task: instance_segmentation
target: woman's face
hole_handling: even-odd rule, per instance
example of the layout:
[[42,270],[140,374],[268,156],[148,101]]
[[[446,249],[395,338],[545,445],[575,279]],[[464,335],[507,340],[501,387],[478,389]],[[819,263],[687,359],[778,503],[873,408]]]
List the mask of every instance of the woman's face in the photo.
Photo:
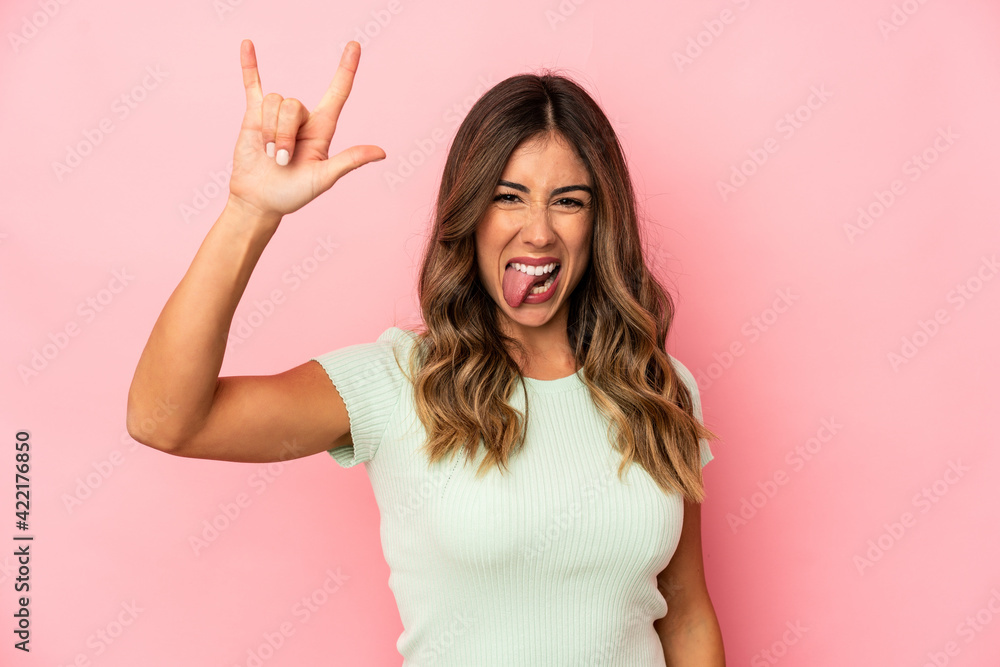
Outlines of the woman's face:
[[[574,150],[560,133],[551,133],[523,142],[512,154],[495,188],[493,200],[476,230],[476,249],[479,279],[505,315],[515,323],[528,327],[539,327],[553,322],[565,330],[570,295],[587,270],[592,236],[592,182],[588,171]],[[534,295],[531,290],[544,280],[550,281],[543,293]],[[520,266],[508,268],[514,261]]]

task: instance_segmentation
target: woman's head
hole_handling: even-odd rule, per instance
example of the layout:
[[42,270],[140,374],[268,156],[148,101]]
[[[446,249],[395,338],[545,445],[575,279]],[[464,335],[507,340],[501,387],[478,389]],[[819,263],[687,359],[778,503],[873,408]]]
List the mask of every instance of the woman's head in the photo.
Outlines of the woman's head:
[[479,222],[475,234],[478,281],[499,308],[501,322],[514,324],[509,328],[560,326],[565,337],[569,297],[588,268],[591,246],[593,189],[591,176],[575,149],[557,129],[524,140],[508,159],[489,206]]
[[[523,326],[541,326],[551,323],[571,329],[582,319],[593,320],[596,314],[579,312],[589,299],[602,298],[617,288],[602,283],[615,282],[637,288],[636,263],[642,260],[633,190],[622,150],[609,120],[591,96],[571,79],[553,74],[523,74],[507,78],[484,94],[471,109],[452,142],[442,177],[433,229],[421,274],[420,295],[426,323],[461,309],[481,315],[483,323],[509,333],[508,320]],[[556,258],[560,265],[551,296],[543,300],[529,296],[533,281],[506,268],[510,258]],[[553,194],[554,189],[584,185],[589,191],[582,189]],[[515,183],[529,189],[528,193],[503,183]]]
[[[486,449],[480,473],[495,464],[502,468],[522,444],[528,413],[526,394],[524,415],[510,406],[509,399],[521,377],[520,361],[529,358],[517,327],[564,327],[574,360],[583,367],[583,379],[597,408],[607,417],[617,435],[609,437],[623,457],[619,473],[635,460],[666,490],[682,490],[688,499],[702,500],[698,438],[715,436],[694,418],[691,397],[669,360],[664,346],[673,311],[672,301],[645,264],[632,185],[621,146],[605,114],[587,92],[568,78],[551,74],[522,74],[501,81],[478,100],[460,126],[447,157],[418,285],[423,324],[411,365],[416,411],[429,436],[425,448],[431,462],[462,450],[473,460],[482,446]],[[533,281],[509,274],[508,261],[521,257],[561,263],[550,297],[522,299]]]

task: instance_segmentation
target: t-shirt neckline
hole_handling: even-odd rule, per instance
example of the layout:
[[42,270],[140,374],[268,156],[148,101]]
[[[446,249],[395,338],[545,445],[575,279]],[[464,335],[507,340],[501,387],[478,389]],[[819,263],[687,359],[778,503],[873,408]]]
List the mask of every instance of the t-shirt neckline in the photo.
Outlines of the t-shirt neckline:
[[543,380],[522,376],[527,387],[539,393],[553,393],[566,391],[586,386],[583,379],[583,369],[582,367],[574,373],[565,377],[552,380]]
[[[522,376],[527,387],[536,393],[557,393],[586,387],[583,378],[584,373],[582,365],[581,368],[571,375],[553,380],[543,380]],[[415,332],[397,327],[391,327],[407,334],[411,340],[415,340],[416,336]]]

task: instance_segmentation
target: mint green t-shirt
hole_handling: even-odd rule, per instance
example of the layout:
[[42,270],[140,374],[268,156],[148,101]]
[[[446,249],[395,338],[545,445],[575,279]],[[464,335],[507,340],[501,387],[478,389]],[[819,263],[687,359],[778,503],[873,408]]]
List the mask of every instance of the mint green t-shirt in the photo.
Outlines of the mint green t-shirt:
[[[405,370],[416,334],[391,326],[373,343],[350,345],[314,358],[323,366],[348,408],[353,444],[328,450],[341,467],[365,466],[381,515],[380,533],[384,556],[390,569],[389,585],[395,597],[404,629],[396,643],[405,667],[581,666],[664,666],[664,651],[652,623],[668,612],[656,580],[676,550],[683,522],[683,498],[677,493],[666,495],[642,467],[632,463],[620,482],[616,472],[622,456],[608,443],[607,420],[597,410],[582,379],[583,371],[551,382],[525,377],[530,411],[524,448],[511,458],[508,471],[502,474],[495,466],[481,479],[474,476],[483,454],[464,466],[465,454],[431,465],[420,449],[427,435],[415,411],[412,386],[395,363],[393,348]],[[703,420],[697,385],[688,368],[669,357],[692,394],[696,418]],[[707,441],[700,441],[702,466],[714,458]],[[512,395],[511,406],[524,412],[524,400],[519,387]]]

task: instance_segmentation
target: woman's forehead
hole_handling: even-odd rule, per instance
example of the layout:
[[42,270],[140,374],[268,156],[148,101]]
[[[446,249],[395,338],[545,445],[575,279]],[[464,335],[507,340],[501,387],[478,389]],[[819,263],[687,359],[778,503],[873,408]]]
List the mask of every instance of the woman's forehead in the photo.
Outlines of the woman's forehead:
[[563,139],[559,141],[543,140],[533,140],[522,144],[511,154],[501,176],[501,180],[513,180],[524,179],[542,182],[550,182],[554,180],[570,180],[590,185],[590,174],[574,147]]

